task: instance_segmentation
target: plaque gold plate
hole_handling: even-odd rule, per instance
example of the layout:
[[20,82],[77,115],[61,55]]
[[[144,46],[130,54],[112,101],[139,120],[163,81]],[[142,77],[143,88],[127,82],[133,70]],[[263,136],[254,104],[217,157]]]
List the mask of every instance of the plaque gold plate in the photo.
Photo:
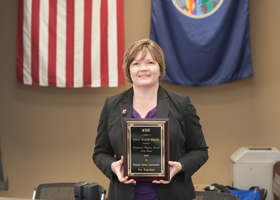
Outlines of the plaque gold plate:
[[170,179],[169,167],[168,163],[169,159],[169,119],[167,118],[143,119],[133,118],[124,118],[123,121],[123,140],[124,148],[123,146],[124,154],[124,176],[127,176],[131,179],[138,181],[145,181],[162,180],[169,181]]

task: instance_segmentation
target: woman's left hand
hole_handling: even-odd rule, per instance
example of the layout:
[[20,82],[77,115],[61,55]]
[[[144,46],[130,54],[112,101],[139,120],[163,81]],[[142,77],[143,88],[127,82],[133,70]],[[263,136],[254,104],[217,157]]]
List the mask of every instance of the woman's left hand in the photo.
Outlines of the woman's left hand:
[[168,162],[170,169],[170,181],[158,180],[151,181],[154,183],[159,184],[169,184],[172,179],[174,176],[175,175],[182,170],[182,166],[180,162],[174,161],[170,161]]

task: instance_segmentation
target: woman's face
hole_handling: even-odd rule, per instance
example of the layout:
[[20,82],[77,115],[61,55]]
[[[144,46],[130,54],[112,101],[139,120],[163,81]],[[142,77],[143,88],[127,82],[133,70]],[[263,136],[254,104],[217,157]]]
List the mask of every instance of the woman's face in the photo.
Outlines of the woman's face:
[[158,62],[154,61],[150,53],[148,53],[144,59],[140,60],[143,52],[139,52],[136,57],[134,61],[130,64],[130,75],[134,86],[141,87],[151,86],[158,85],[159,83],[160,68]]

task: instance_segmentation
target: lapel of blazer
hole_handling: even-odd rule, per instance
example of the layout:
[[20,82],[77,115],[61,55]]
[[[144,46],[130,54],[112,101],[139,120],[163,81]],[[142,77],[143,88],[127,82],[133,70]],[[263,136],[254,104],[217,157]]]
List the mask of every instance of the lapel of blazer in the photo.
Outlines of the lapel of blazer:
[[[125,92],[124,96],[123,101],[119,103],[119,112],[121,115],[121,127],[122,129],[120,130],[123,130],[123,118],[131,118],[132,114],[132,110],[133,94],[133,89],[131,86],[131,88]],[[123,115],[122,113],[125,108],[127,110],[127,114]]]
[[[164,89],[160,86],[159,87],[158,91],[157,108],[157,118],[168,118],[168,116],[170,108],[170,100]],[[123,101],[119,103],[119,111],[121,115],[121,125],[123,131],[123,118],[131,118],[132,114],[132,110],[133,94],[133,88],[131,87],[124,95]],[[127,110],[127,114],[126,115],[122,115],[122,113],[125,108]]]
[[170,107],[170,100],[167,94],[166,93],[166,92],[160,85],[158,91],[157,108],[157,118],[168,118],[169,111]]

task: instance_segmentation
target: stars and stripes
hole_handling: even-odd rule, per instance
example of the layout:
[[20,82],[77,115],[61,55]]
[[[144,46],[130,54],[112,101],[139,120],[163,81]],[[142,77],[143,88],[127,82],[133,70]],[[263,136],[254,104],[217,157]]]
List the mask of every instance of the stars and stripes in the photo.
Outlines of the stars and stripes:
[[31,85],[66,87],[112,87],[123,86],[125,82],[124,74],[122,68],[122,59],[124,51],[124,31],[123,0],[18,0],[17,56],[17,81],[22,84]]

